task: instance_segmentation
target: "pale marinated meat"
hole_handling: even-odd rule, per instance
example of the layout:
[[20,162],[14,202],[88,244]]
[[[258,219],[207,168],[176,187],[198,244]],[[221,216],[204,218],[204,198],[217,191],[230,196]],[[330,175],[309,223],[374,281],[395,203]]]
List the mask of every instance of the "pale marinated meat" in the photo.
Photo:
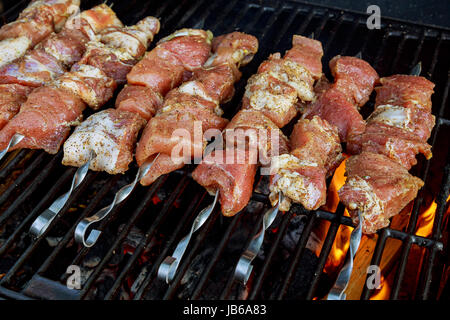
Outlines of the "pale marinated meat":
[[315,80],[320,79],[322,72],[321,60],[323,53],[320,42],[307,38],[299,36],[293,36],[293,47],[287,51],[282,60],[279,53],[271,55],[268,60],[262,63],[258,70],[258,73],[249,78],[242,103],[242,109],[252,109],[260,111],[273,121],[280,128],[284,126],[292,120],[298,112],[296,104],[299,100],[303,102],[313,101],[315,97],[313,85]]
[[327,121],[315,116],[312,120],[300,119],[294,127],[290,137],[290,154],[285,154],[272,158],[271,168],[270,199],[274,206],[278,201],[278,193],[282,192],[284,196],[284,200],[280,205],[280,210],[288,211],[292,202],[301,203],[307,210],[314,210],[325,204],[327,187],[326,184],[326,178],[331,175],[343,159],[341,146],[336,127],[330,125]]
[[64,144],[64,157],[62,162],[64,165],[77,166],[81,162],[85,163],[90,157],[90,152],[93,151],[95,155],[90,164],[90,169],[97,171],[105,171],[111,174],[115,174],[120,172],[124,172],[128,169],[128,165],[133,159],[128,150],[134,147],[139,131],[145,124],[145,120],[138,115],[130,112],[119,111],[115,109],[107,109],[94,114],[81,123],[70,136]]

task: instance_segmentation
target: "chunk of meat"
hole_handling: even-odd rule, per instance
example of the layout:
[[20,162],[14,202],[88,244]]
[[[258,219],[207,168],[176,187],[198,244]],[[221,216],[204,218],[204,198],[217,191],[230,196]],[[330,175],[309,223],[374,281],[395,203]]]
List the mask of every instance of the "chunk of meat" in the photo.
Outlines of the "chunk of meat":
[[316,116],[310,120],[304,119],[300,119],[294,127],[289,139],[290,147],[290,154],[291,154],[301,160],[306,159],[312,163],[316,163],[318,167],[324,167],[327,177],[330,176],[343,160],[342,149],[338,135],[337,128],[327,122],[327,121]]
[[270,174],[271,173],[270,193],[269,198],[274,206],[278,200],[278,193],[282,192],[284,196],[284,200],[280,205],[280,210],[286,211],[289,210],[291,202],[301,203],[307,210],[314,210],[318,208],[326,202],[326,180],[327,176],[331,175],[343,159],[342,150],[338,136],[337,129],[318,117],[314,117],[312,120],[300,119],[294,127],[290,137],[290,143],[291,149],[290,154],[285,154],[272,158]]
[[278,208],[282,211],[289,211],[292,202],[301,203],[307,210],[314,210],[325,204],[326,200],[326,179],[325,181],[326,172],[325,168],[307,159],[300,159],[291,154],[284,154],[272,158],[271,166],[270,193],[269,198],[273,206],[278,202],[278,193],[282,192],[284,196],[284,200]]
[[421,108],[425,111],[431,113],[431,96],[433,93],[434,83],[424,78],[424,77],[408,75],[393,75],[393,76],[381,78],[379,82],[383,85],[374,88],[377,93],[375,104],[376,106],[381,105],[388,105],[386,104],[401,106],[408,108],[415,108],[413,107]]
[[257,167],[257,163],[251,163],[248,151],[236,149],[230,149],[234,152],[223,150],[215,150],[205,157],[192,173],[193,179],[205,188],[211,194],[215,194],[216,190],[219,189],[219,200],[221,204],[221,211],[224,216],[233,216],[242,210],[248,203],[252,194],[254,179]]
[[419,139],[408,131],[404,129],[380,123],[373,123],[368,125],[364,133],[351,139],[347,148],[352,154],[357,154],[363,151],[365,151],[382,154],[405,167],[408,170],[417,163],[416,156],[419,153],[423,153],[428,160],[432,157],[431,146],[422,140]]
[[[275,123],[273,123],[270,119],[260,112],[253,110],[244,109],[239,111],[232,119],[225,129],[223,134],[228,148],[229,147],[235,146],[241,149],[248,150],[251,152],[256,152],[259,164],[266,166],[270,165],[270,159],[275,156],[289,152],[288,140]],[[231,143],[233,138],[234,144]]]
[[86,163],[90,156],[92,150],[96,156],[90,162],[89,169],[96,171],[105,171],[111,174],[124,173],[128,168],[129,163],[132,161],[134,148],[137,137],[140,130],[145,124],[145,120],[138,115],[133,113],[112,109],[106,109],[92,115],[75,128],[73,133],[64,144],[64,156],[62,163],[66,165],[79,167]]
[[47,153],[55,154],[59,149],[64,140],[69,134],[71,125],[81,120],[82,112],[86,106],[82,99],[72,93],[71,91],[61,88],[48,87],[44,86],[36,89],[29,95],[27,100],[22,106],[20,111],[0,132],[0,148],[4,149],[7,145],[14,134],[17,133],[24,135],[24,139],[10,150],[22,148],[39,149],[44,149]]
[[31,92],[33,88],[17,84],[4,84],[0,86],[0,130],[8,123],[10,119],[16,115],[19,110],[21,105],[26,101],[27,97]]
[[363,233],[368,234],[374,233],[379,229],[389,225],[389,219],[400,212],[405,206],[417,196],[418,191],[424,184],[422,180],[411,175],[403,166],[383,155],[369,152],[363,152],[360,154],[349,158],[346,163],[346,171],[347,179],[343,187],[338,191],[340,199],[347,208],[355,224],[359,223],[358,218],[358,210],[361,214],[363,219],[362,229]]
[[85,103],[95,110],[98,109],[102,106],[112,97],[117,85],[113,78],[109,77],[100,69],[93,66],[82,64],[76,64],[69,73],[67,72],[52,83],[52,86],[69,90],[74,94],[81,98]]
[[307,69],[311,74],[314,79],[317,80],[322,76],[322,66],[321,59],[323,55],[323,50],[321,42],[317,40],[312,39],[302,36],[298,35],[294,35],[292,41],[292,48],[286,52],[284,58],[293,61],[299,65]]
[[138,114],[147,121],[152,118],[155,114],[161,107],[163,103],[163,97],[157,92],[148,87],[133,85],[127,85],[121,91],[117,97],[115,105],[116,109],[124,111],[129,111]]
[[307,119],[311,119],[315,116],[319,117],[338,128],[339,137],[342,142],[347,142],[349,138],[364,133],[366,124],[355,106],[344,93],[336,88],[330,87],[322,93],[314,103],[307,107],[302,117]]
[[354,57],[337,55],[329,63],[330,69],[332,74],[335,79],[334,87],[353,99],[353,103],[359,106],[364,105],[369,99],[370,95],[379,79],[377,72],[364,60]]

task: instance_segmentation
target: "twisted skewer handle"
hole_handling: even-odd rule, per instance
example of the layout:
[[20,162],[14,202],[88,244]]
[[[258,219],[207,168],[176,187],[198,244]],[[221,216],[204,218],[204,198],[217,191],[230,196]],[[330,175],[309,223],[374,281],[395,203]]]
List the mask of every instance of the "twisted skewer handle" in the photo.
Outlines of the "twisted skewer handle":
[[11,148],[19,143],[24,137],[24,136],[18,133],[17,133],[13,135],[6,148],[0,151],[0,160],[3,159],[3,158],[9,150]]
[[235,278],[240,281],[245,285],[249,278],[253,269],[252,262],[257,255],[262,245],[264,238],[265,230],[267,230],[275,219],[279,211],[279,207],[284,198],[281,192],[278,195],[278,202],[276,206],[270,209],[265,213],[262,226],[260,230],[254,237],[251,241],[248,247],[239,260],[235,270]]
[[352,232],[350,238],[349,255],[345,263],[338,276],[334,285],[330,291],[328,295],[327,300],[346,300],[346,296],[345,291],[347,287],[350,280],[351,275],[353,268],[353,260],[360,243],[362,235],[362,227],[363,219],[360,212],[358,211],[359,224]]
[[85,178],[89,169],[90,163],[95,158],[95,154],[92,150],[88,160],[85,164],[78,168],[74,175],[69,191],[59,197],[52,203],[50,207],[45,210],[42,214],[37,217],[31,226],[29,231],[34,237],[38,238],[44,233],[66,203],[70,197],[72,193],[82,182]]
[[216,205],[218,198],[219,193],[219,189],[217,189],[214,200],[212,204],[205,208],[198,214],[193,223],[190,231],[188,235],[183,238],[178,244],[173,253],[172,256],[167,256],[161,264],[158,270],[158,278],[165,281],[168,284],[174,279],[178,266],[186,250],[192,236],[207,220],[213,211]]
[[100,210],[95,214],[80,221],[77,226],[74,233],[75,235],[75,239],[78,243],[82,243],[86,247],[92,247],[97,241],[101,233],[101,230],[93,229],[86,237],[86,234],[91,226],[99,222],[105,218],[112,210],[115,206],[125,200],[131,194],[139,180],[147,174],[151,168],[155,160],[159,157],[159,153],[153,160],[145,162],[142,166],[140,166],[133,182],[123,187],[116,193],[112,203],[108,206]]

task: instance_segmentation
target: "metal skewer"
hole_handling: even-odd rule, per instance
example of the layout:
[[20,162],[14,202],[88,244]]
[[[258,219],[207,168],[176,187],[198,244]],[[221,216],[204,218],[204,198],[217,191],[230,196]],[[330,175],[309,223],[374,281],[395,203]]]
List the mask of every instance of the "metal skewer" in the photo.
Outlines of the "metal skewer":
[[154,159],[150,161],[146,161],[142,166],[140,166],[133,182],[123,187],[116,193],[112,203],[108,206],[100,210],[95,214],[80,221],[77,226],[74,233],[75,235],[75,239],[78,243],[82,243],[86,247],[92,247],[97,241],[101,233],[101,230],[93,229],[86,237],[86,234],[91,226],[99,222],[105,218],[112,210],[115,206],[125,200],[131,193],[134,189],[137,183],[148,173],[151,168],[153,164],[159,156],[159,152]]
[[359,223],[356,228],[352,232],[350,238],[349,251],[349,255],[347,256],[347,260],[339,273],[334,285],[327,296],[327,300],[346,300],[346,296],[345,291],[349,283],[353,268],[353,260],[355,255],[357,251],[361,240],[362,234],[362,229],[363,219],[359,210],[358,212]]
[[262,245],[264,238],[265,230],[268,229],[275,219],[279,211],[279,207],[281,203],[284,199],[284,195],[280,192],[278,194],[278,202],[276,206],[269,209],[265,214],[263,219],[263,223],[260,231],[254,236],[245,252],[241,256],[236,266],[234,275],[236,279],[240,281],[245,285],[249,278],[253,269],[252,262],[257,255]]
[[217,189],[214,199],[213,203],[205,208],[198,214],[193,223],[190,231],[188,235],[183,238],[178,244],[173,253],[172,256],[167,256],[161,264],[158,270],[158,278],[165,281],[168,284],[174,279],[177,269],[182,258],[192,237],[193,233],[197,231],[206,222],[216,206],[219,194],[219,189]]
[[85,178],[89,169],[91,161],[95,158],[96,155],[94,151],[91,150],[88,161],[85,164],[78,168],[74,175],[69,191],[59,197],[52,203],[50,207],[45,210],[42,214],[37,217],[31,226],[29,232],[37,238],[41,236],[47,229],[59,212],[64,206],[70,197],[72,193],[82,182]]
[[0,160],[4,157],[9,150],[11,148],[18,144],[20,142],[21,142],[24,137],[26,137],[21,134],[17,133],[13,135],[6,148],[0,151]]
[[[363,218],[360,211],[358,211],[359,224],[352,232],[350,238],[350,248],[349,246],[350,253],[346,262],[340,272],[333,287],[330,291],[327,298],[329,300],[345,300],[346,296],[344,292],[346,289],[350,280],[351,275],[353,267],[353,260],[360,243],[362,235],[362,228]],[[419,76],[421,72],[422,67],[420,61],[410,70],[410,75]]]

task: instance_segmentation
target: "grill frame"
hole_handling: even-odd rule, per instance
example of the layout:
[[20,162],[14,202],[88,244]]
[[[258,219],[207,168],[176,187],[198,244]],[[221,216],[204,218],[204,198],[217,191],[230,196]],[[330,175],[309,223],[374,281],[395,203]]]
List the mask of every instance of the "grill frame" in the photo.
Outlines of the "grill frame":
[[[62,157],[61,150],[55,157],[40,151],[21,150],[13,152],[0,163],[0,182],[8,179],[23,165],[25,169],[0,196],[0,208],[6,208],[0,215],[0,229],[14,219],[18,211],[27,211],[23,219],[0,247],[0,258],[7,254],[22,239],[29,244],[19,255],[18,259],[0,280],[0,297],[15,299],[44,298],[87,299],[100,275],[136,223],[146,219],[145,215],[154,215],[154,219],[148,222],[144,239],[126,260],[115,281],[106,293],[105,299],[116,299],[120,288],[130,275],[139,276],[145,268],[149,269],[134,297],[138,299],[147,298],[151,287],[155,286],[157,267],[185,234],[197,212],[211,200],[204,190],[190,179],[191,166],[161,178],[149,188],[139,186],[132,196],[114,209],[110,216],[101,223],[100,230],[110,227],[127,214],[128,207],[133,209],[127,221],[105,252],[101,260],[80,291],[68,290],[63,284],[68,277],[64,272],[55,280],[45,276],[58,266],[58,257],[65,251],[74,251],[72,241],[74,228],[81,219],[92,214],[106,202],[113,192],[136,172],[135,166],[123,177],[90,172],[43,236],[34,242],[26,238],[29,225],[68,185],[75,169],[62,167],[59,163]],[[243,78],[237,85],[236,96],[225,107],[225,117],[230,118],[238,111],[246,80],[270,53],[288,49],[290,36],[295,33],[306,35],[313,31],[316,39],[321,40],[324,46],[324,68],[336,49],[342,54],[353,55],[360,50],[364,58],[383,76],[398,72],[405,73],[418,62],[424,50],[434,50],[426,43],[430,41],[435,45],[433,56],[425,64],[423,74],[435,75],[438,67],[442,67],[440,56],[450,45],[450,33],[449,29],[418,25],[393,19],[382,19],[382,31],[367,31],[364,27],[366,16],[360,13],[291,1],[280,2],[231,0],[222,7],[223,1],[218,1],[209,6],[206,0],[195,2],[165,1],[159,8],[155,3],[147,2],[142,9],[130,10],[140,5],[138,1],[116,1],[113,7],[124,23],[131,24],[147,15],[161,17],[161,31],[156,40],[181,27],[208,27],[216,34],[239,30],[256,35],[260,41],[260,49],[256,57],[243,71]],[[420,287],[415,298],[422,299],[435,298],[442,271],[439,271],[440,255],[445,248],[442,238],[447,198],[450,192],[450,155],[445,149],[438,154],[438,165],[444,162],[440,187],[436,194],[437,209],[432,235],[426,238],[414,235],[418,218],[427,201],[424,189],[435,179],[436,161],[421,159],[412,172],[426,182],[415,201],[407,228],[403,231],[386,228],[378,232],[377,244],[372,256],[371,264],[379,265],[388,239],[398,239],[403,243],[390,299],[399,299],[411,248],[414,244],[426,250],[425,265],[421,268]],[[218,228],[222,233],[212,258],[197,281],[190,298],[200,299],[235,230],[243,223],[245,211],[230,219],[223,218],[216,209],[213,215],[195,235],[171,285],[159,296],[163,299],[174,299],[179,293],[182,280],[214,228]],[[321,210],[307,211],[297,205],[294,211],[307,215],[306,225],[291,257],[290,267],[281,283],[281,289],[271,295],[269,299],[284,299],[306,249],[306,244],[315,222],[324,219],[331,222],[315,269],[315,273],[305,298],[310,300],[316,296],[323,269],[340,226],[353,226],[351,219],[343,215],[345,209],[340,204],[335,214]],[[292,210],[279,218],[275,226],[278,230],[270,243],[265,243],[266,259],[256,264],[248,300],[258,299],[281,241],[294,214]],[[433,113],[436,117],[436,125],[430,140],[435,152],[439,135],[450,131],[448,96],[450,78],[448,73],[438,81],[433,100]],[[186,188],[194,188],[193,196],[177,223],[172,223],[173,229],[155,249],[158,253],[151,263],[139,265],[140,259],[145,250],[154,248],[153,242],[177,209],[175,203],[186,201]],[[47,235],[52,235],[65,224],[67,230],[49,255],[35,266],[36,255],[41,252]],[[265,195],[253,192],[252,201],[264,204],[255,215],[253,231],[248,232],[245,248],[262,223],[264,210],[270,205]],[[92,184],[99,180],[104,181],[96,194],[89,197],[86,208],[79,214],[66,212],[81,202]],[[229,299],[233,289],[244,289],[232,279],[235,265],[231,265],[226,276],[227,280],[218,298]],[[93,249],[77,247],[69,264],[81,264]],[[173,185],[173,191],[157,206],[151,201],[166,184]],[[9,21],[15,18],[27,1],[22,1],[2,15]],[[417,48],[406,65],[402,60],[410,41],[417,42]],[[336,42],[342,38],[342,27],[350,22],[349,37],[343,44]],[[18,274],[31,264],[33,270],[20,281]],[[365,286],[360,299],[369,299],[373,292]],[[371,50],[373,39],[381,40],[376,54]],[[39,198],[41,188],[51,184],[50,191]],[[84,9],[100,2],[82,2]],[[279,29],[275,29],[287,12],[288,16]],[[386,62],[390,50],[394,50],[394,58]],[[223,24],[212,24],[211,20],[228,22]],[[139,201],[136,207],[132,205],[137,197]],[[23,283],[16,289],[16,282]]]

